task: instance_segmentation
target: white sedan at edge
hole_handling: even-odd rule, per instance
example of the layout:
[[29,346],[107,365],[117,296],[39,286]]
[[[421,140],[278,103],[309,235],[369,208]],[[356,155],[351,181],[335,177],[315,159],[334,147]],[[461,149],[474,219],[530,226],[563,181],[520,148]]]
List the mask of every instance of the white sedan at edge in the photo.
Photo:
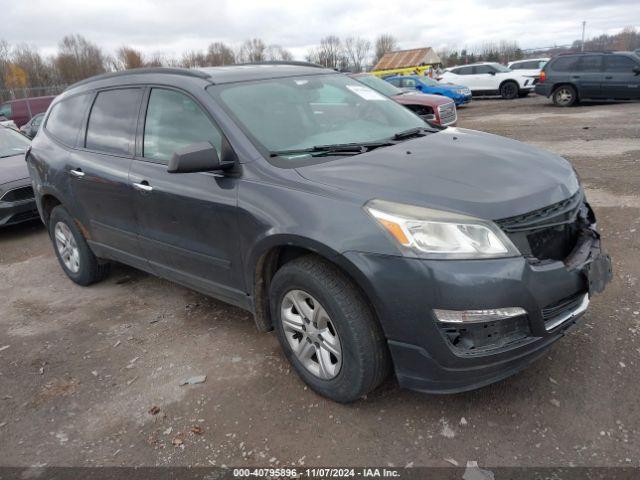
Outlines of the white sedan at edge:
[[500,95],[505,99],[510,99],[527,96],[534,88],[534,83],[533,78],[525,76],[498,63],[485,62],[448,68],[444,72],[438,79],[442,83],[450,83],[460,85],[464,85],[471,89],[473,95],[487,95],[496,94]]

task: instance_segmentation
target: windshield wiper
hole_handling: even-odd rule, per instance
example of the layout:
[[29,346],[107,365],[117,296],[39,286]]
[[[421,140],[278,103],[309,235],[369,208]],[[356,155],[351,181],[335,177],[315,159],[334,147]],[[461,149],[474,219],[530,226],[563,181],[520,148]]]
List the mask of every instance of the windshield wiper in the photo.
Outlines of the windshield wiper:
[[392,138],[394,140],[403,140],[411,137],[418,136],[425,136],[429,130],[423,127],[416,127],[411,129],[410,129],[396,133]]
[[395,143],[388,141],[383,142],[353,143],[322,145],[317,145],[312,147],[306,148],[274,151],[270,152],[272,157],[279,156],[283,156],[300,154],[321,155],[356,155],[367,152],[376,148],[393,145]]

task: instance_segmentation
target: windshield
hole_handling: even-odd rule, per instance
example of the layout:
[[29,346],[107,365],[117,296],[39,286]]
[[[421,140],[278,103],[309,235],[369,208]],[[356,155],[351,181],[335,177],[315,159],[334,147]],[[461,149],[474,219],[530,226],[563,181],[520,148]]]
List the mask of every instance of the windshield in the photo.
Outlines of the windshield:
[[209,92],[218,96],[222,105],[254,141],[270,152],[299,150],[328,145],[379,142],[393,137],[396,133],[418,127],[429,127],[424,121],[394,101],[361,83],[341,74],[291,77],[230,84],[210,87]]
[[30,142],[27,138],[11,129],[0,127],[0,158],[24,154],[26,150],[29,146]]
[[372,88],[382,94],[390,97],[398,95],[403,93],[403,91],[388,82],[377,77],[373,75],[363,75],[354,77],[352,77],[356,80]]
[[435,86],[440,86],[439,82],[436,81],[429,77],[420,77],[420,82],[428,86],[434,87]]

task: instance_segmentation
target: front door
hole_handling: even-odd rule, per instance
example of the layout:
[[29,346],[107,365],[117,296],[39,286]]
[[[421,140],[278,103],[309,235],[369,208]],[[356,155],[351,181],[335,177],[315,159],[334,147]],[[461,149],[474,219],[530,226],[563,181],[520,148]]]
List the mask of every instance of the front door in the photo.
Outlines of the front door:
[[74,151],[69,160],[69,170],[71,189],[89,229],[88,239],[96,254],[141,267],[146,263],[142,258],[136,234],[136,222],[131,205],[133,193],[128,177],[133,157],[137,123],[144,90],[140,88],[123,88],[102,91],[97,94],[90,109],[86,128],[78,142],[79,149]]
[[627,56],[621,55],[605,55],[605,68],[603,84],[603,96],[608,98],[621,99],[640,99],[640,74],[633,70],[640,68],[640,62],[636,62]]
[[132,164],[129,180],[136,191],[133,204],[138,223],[141,248],[151,267],[158,275],[172,279],[237,305],[245,298],[237,220],[237,178],[231,175],[219,173],[167,173],[167,164],[175,151],[190,144],[208,141],[221,153],[223,138],[221,132],[197,101],[181,91],[163,88],[152,88],[148,94],[148,103],[143,117],[144,127],[140,148]]

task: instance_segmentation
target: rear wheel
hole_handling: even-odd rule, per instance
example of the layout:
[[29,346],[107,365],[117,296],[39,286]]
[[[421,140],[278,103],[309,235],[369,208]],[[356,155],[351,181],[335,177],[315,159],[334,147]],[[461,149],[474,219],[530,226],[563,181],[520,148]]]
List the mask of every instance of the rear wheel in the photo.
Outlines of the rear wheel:
[[101,264],[90,249],[74,220],[64,207],[58,206],[51,211],[49,223],[49,231],[57,258],[63,270],[71,280],[80,285],[86,286],[101,280],[108,274],[109,264]]
[[574,105],[578,100],[576,91],[574,87],[570,85],[562,85],[554,91],[552,98],[555,105],[562,107],[568,107]]
[[339,402],[349,402],[357,400],[378,386],[388,374],[390,366],[389,354],[383,334],[369,306],[355,286],[333,265],[313,255],[308,255],[294,260],[286,264],[275,273],[270,290],[271,311],[277,335],[286,356],[300,377],[317,393]]
[[513,81],[505,81],[500,87],[500,93],[503,99],[515,99],[518,95],[519,88],[517,83]]

